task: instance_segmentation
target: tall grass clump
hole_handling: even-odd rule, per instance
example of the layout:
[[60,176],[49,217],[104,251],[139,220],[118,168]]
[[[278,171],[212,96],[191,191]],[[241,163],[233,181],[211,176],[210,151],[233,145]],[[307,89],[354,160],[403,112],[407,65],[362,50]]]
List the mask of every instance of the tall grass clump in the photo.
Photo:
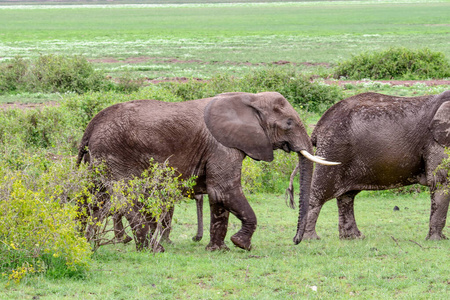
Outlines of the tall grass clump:
[[444,54],[440,52],[434,52],[427,48],[415,50],[400,47],[398,48],[392,48],[383,51],[367,52],[357,55],[346,61],[341,62],[337,67],[334,73],[334,78],[339,78],[343,77],[356,80],[363,79],[428,79],[432,78],[437,79],[450,77],[450,65]]

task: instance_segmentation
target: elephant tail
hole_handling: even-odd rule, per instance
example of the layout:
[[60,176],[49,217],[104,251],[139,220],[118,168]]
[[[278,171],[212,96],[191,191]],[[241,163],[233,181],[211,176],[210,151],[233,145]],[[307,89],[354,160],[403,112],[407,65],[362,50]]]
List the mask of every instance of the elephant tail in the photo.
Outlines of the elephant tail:
[[88,125],[83,136],[78,149],[79,149],[78,154],[76,165],[79,166],[83,159],[83,157],[85,162],[89,162],[89,157],[85,157],[87,156],[85,155],[89,153],[88,145],[89,147],[89,141],[94,127],[92,123],[94,122],[92,122],[88,124]]
[[76,165],[78,168],[80,164],[84,157],[88,152],[88,139],[84,139],[84,136],[80,144],[78,154]]
[[[292,209],[295,209],[294,193],[294,189],[293,182],[294,178],[298,172],[299,170],[299,165],[297,165],[291,174],[290,179],[289,186],[286,190],[285,195],[285,199],[286,205]],[[288,201],[289,198],[289,203]]]

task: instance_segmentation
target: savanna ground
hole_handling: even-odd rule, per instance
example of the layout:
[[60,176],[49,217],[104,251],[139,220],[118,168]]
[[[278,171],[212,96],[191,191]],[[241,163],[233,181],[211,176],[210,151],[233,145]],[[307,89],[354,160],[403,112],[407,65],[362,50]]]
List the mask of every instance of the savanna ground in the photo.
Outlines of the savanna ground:
[[[338,82],[329,76],[336,64],[362,52],[401,46],[414,49],[426,47],[450,57],[449,28],[450,1],[407,0],[403,1],[331,1],[255,3],[246,4],[234,3],[217,4],[212,1],[171,1],[174,5],[153,6],[162,1],[144,1],[147,5],[133,5],[131,1],[95,2],[98,7],[87,1],[75,5],[34,5],[36,1],[28,1],[29,6],[14,6],[12,1],[0,1],[0,59],[5,60],[18,56],[33,58],[41,54],[85,55],[98,69],[104,70],[113,80],[123,75],[145,79],[150,85],[162,81],[187,78],[206,81],[217,74],[226,74],[238,77],[266,68],[292,68],[326,84],[339,84],[348,96],[369,90],[404,96],[439,93],[450,88],[448,78],[420,81],[380,81]],[[304,241],[295,247],[292,242],[296,227],[297,211],[288,209],[284,203],[284,195],[280,192],[275,194],[249,194],[248,198],[258,217],[258,228],[253,239],[253,250],[248,252],[232,247],[230,252],[208,252],[204,249],[208,241],[209,212],[205,204],[205,235],[201,242],[195,243],[191,239],[195,232],[195,209],[193,201],[176,207],[172,238],[174,245],[165,245],[166,253],[135,252],[134,244],[103,246],[94,254],[90,270],[84,278],[52,279],[42,275],[30,276],[18,284],[8,283],[4,277],[0,278],[0,299],[148,299],[190,298],[195,299],[278,299],[293,298],[444,299],[448,297],[450,282],[448,270],[450,264],[449,241],[424,241],[428,228],[430,202],[428,193],[363,192],[355,202],[355,212],[359,228],[367,236],[364,240],[342,241],[338,238],[338,217],[335,199],[325,205],[318,220],[317,229],[322,241]],[[33,109],[57,105],[71,95],[59,94],[21,93],[0,96],[2,107],[18,106]],[[320,113],[300,111],[301,116],[311,129],[320,117]],[[237,218],[230,217],[229,233],[226,240],[230,247],[229,237],[239,229]],[[443,233],[449,235],[447,226]],[[176,5],[188,2],[196,4]]]

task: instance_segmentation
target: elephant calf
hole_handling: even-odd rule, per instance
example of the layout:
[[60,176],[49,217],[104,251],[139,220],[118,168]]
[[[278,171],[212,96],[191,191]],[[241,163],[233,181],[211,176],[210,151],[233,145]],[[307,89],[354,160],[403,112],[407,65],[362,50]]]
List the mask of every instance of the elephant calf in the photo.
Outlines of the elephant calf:
[[418,183],[429,187],[431,196],[431,210],[429,228],[427,239],[441,239],[446,238],[442,232],[446,222],[450,195],[443,192],[441,187],[449,184],[446,171],[433,172],[446,156],[443,147],[450,147],[450,90],[441,94],[418,97],[401,97],[389,96],[376,93],[364,93],[342,100],[330,108],[320,119],[312,134],[312,142],[317,148],[316,155],[342,162],[339,166],[328,168],[318,165],[314,171],[307,223],[304,238],[319,239],[315,227],[319,213],[324,203],[333,198],[337,198],[339,217],[339,238],[355,238],[363,237],[356,224],[353,205],[355,196],[362,190],[379,190],[395,188]]
[[[118,180],[139,176],[148,166],[151,159],[161,163],[166,161],[180,173],[184,180],[196,175],[197,179],[194,189],[195,195],[208,194],[211,213],[209,250],[228,249],[224,241],[227,231],[229,213],[234,214],[242,223],[242,228],[230,238],[236,246],[247,250],[251,250],[251,239],[257,225],[256,217],[242,191],[241,182],[242,160],[247,156],[257,160],[273,161],[273,150],[281,149],[287,152],[293,151],[298,153],[301,167],[301,215],[305,215],[307,210],[313,169],[313,165],[310,159],[320,163],[326,162],[309,154],[313,148],[309,137],[296,111],[281,94],[274,92],[266,92],[257,94],[243,93],[228,93],[209,98],[177,103],[170,103],[153,100],[139,100],[113,105],[99,112],[88,124],[79,149],[78,162],[84,161],[88,163],[93,159],[105,162],[110,178]],[[141,229],[134,238],[143,243],[148,233]],[[296,235],[295,239],[298,243],[302,238],[302,233]],[[304,228],[303,222],[299,227]]]

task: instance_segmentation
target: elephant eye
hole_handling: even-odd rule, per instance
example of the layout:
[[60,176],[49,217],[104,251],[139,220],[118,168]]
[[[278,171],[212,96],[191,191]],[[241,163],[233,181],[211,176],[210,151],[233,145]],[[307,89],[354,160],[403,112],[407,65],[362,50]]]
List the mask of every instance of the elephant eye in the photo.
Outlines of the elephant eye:
[[288,130],[292,128],[293,124],[293,120],[289,118],[289,119],[286,120],[285,125],[282,126],[284,130]]

